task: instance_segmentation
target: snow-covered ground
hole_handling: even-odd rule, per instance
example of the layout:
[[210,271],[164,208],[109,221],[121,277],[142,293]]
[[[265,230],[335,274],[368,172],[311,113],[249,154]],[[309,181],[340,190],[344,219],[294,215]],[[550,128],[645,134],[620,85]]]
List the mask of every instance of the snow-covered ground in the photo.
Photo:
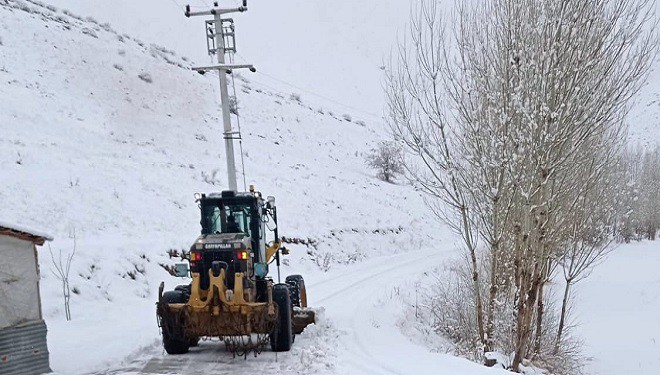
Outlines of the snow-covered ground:
[[[72,251],[75,236],[76,250],[71,272],[73,321],[65,322],[58,280],[54,278],[48,246],[40,249],[43,307],[48,326],[52,368],[62,374],[105,373],[175,373],[200,357],[194,371],[213,370],[219,373],[243,373],[246,361],[226,355],[218,344],[204,343],[192,358],[172,358],[162,354],[155,317],[155,292],[162,279],[170,288],[180,282],[167,274],[159,264],[173,264],[166,250],[187,248],[198,232],[198,211],[192,193],[222,190],[226,185],[215,76],[192,73],[178,46],[175,52],[151,43],[172,44],[147,32],[154,23],[170,21],[174,13],[160,14],[162,7],[175,8],[170,2],[51,1],[70,9],[74,17],[31,1],[0,0],[0,220],[40,229],[54,235],[53,253]],[[277,373],[407,374],[411,373],[494,374],[498,372],[456,357],[430,353],[398,328],[402,308],[398,294],[420,273],[437,266],[455,253],[456,245],[448,231],[431,216],[418,192],[406,185],[381,183],[364,164],[365,154],[387,135],[381,119],[366,113],[378,112],[383,97],[373,95],[373,107],[354,102],[356,110],[305,95],[299,100],[289,95],[297,90],[279,91],[263,84],[264,76],[245,73],[236,79],[248,184],[253,183],[266,195],[277,196],[281,231],[284,236],[313,240],[314,246],[294,245],[283,269],[284,274],[301,273],[306,276],[312,305],[325,308],[325,319],[298,338],[291,353],[275,355],[268,352],[247,361],[252,368]],[[350,18],[333,18],[330,23],[349,24],[338,36],[326,36],[310,51],[319,60],[325,41],[332,39],[346,80],[338,83],[340,74],[323,77],[304,64],[289,68],[314,77],[303,85],[327,88],[330,97],[336,88],[352,84],[361,88],[344,99],[371,101],[378,68],[375,56],[383,55],[396,26],[380,35],[384,18],[366,15],[407,13],[408,3],[379,8],[380,1],[340,2],[341,15],[353,10]],[[626,327],[626,317],[600,314],[602,300],[586,300],[579,316],[584,322],[585,339],[595,358],[593,368],[603,374],[626,373],[629,356],[598,334],[609,326]],[[313,44],[313,35],[326,35],[321,25],[330,3],[318,8],[300,1],[285,3],[300,10],[310,30],[302,46],[290,40],[301,32],[288,25],[282,38],[262,49],[270,58],[253,62],[268,63],[282,48],[304,49]],[[632,245],[613,255],[603,267],[606,282],[622,281],[653,275],[651,258],[620,258]],[[640,339],[638,373],[653,373],[653,339],[660,339],[657,329],[638,328],[615,343],[636,348]],[[642,141],[657,142],[657,128],[653,85],[649,85],[634,116],[643,116],[644,131],[633,129]],[[650,313],[632,316],[653,328],[653,311],[660,311],[657,291],[648,284],[630,283],[626,289],[614,289],[648,303]],[[195,24],[189,34],[175,26],[171,33],[204,47],[199,21],[182,19],[182,23]],[[355,55],[362,72],[374,63],[376,73],[365,73],[366,81],[357,80],[347,68]],[[144,25],[138,40],[130,29],[117,30],[103,22],[122,19],[136,29]],[[590,296],[606,294],[596,281],[599,269],[583,288],[593,288]],[[275,11],[277,5],[253,1],[250,12]],[[132,5],[137,13],[110,11],[114,4]],[[239,25],[242,34],[258,27],[247,21]],[[152,17],[136,22],[134,17],[147,15],[146,9],[153,9]],[[352,35],[375,40],[356,45]],[[364,48],[363,60],[356,48]]]
[[585,340],[585,354],[591,358],[587,366],[589,373],[596,375],[640,374],[651,375],[660,373],[660,275],[657,270],[660,263],[660,243],[646,241],[624,245],[620,247],[595,269],[591,276],[577,285],[575,297],[576,301],[575,319],[578,326],[576,332]]

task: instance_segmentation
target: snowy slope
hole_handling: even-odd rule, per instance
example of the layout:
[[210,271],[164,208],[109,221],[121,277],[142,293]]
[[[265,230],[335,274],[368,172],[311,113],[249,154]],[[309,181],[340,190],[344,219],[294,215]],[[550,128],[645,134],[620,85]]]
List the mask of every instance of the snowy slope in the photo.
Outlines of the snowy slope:
[[[371,121],[379,119],[383,113],[384,101],[382,86],[383,72],[380,67],[389,64],[391,52],[395,47],[397,38],[401,38],[408,32],[409,12],[420,0],[383,1],[379,0],[332,0],[282,0],[278,1],[248,0],[248,13],[234,16],[237,28],[238,57],[256,65],[260,72],[252,79],[282,90],[301,93],[305,97],[315,100],[332,99],[337,112],[348,112]],[[201,18],[186,19],[182,14],[183,5],[189,4],[195,9],[205,9],[213,2],[209,0],[45,0],[50,4],[95,18],[101,22],[109,22],[120,30],[143,39],[167,45],[198,62],[208,62]],[[656,67],[639,95],[629,118],[631,143],[652,147],[660,143],[660,58],[655,63]],[[444,14],[450,15],[456,0],[437,0]],[[220,6],[229,7],[240,4],[241,0],[220,0]],[[660,2],[655,1],[656,14],[660,14]]]
[[[258,74],[255,79],[278,88],[297,91],[306,96],[311,96],[299,89],[319,94],[349,107],[337,105],[336,111],[352,111],[368,119],[379,118],[382,113],[383,93],[381,89],[382,66],[388,59],[393,40],[403,32],[410,7],[410,1],[296,0],[248,0],[248,13],[232,15],[236,23],[239,58],[246,59],[267,75]],[[190,4],[194,10],[208,8],[212,0],[48,0],[47,3],[95,18],[101,22],[109,22],[118,29],[137,37],[167,45],[199,62],[207,62],[202,17],[187,19],[183,16],[184,4]],[[241,0],[220,0],[220,7],[231,7],[240,4]],[[279,80],[295,85],[301,89],[284,85]]]

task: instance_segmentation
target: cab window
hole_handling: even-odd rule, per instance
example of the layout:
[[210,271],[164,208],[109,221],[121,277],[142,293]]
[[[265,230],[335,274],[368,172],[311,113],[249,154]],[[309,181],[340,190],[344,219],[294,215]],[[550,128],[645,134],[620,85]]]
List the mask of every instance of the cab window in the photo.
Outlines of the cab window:
[[203,228],[207,234],[230,233],[243,233],[251,237],[250,219],[251,215],[251,209],[250,205],[242,204],[225,204],[222,202],[217,202],[217,204],[213,203],[205,205],[203,212],[202,224]]

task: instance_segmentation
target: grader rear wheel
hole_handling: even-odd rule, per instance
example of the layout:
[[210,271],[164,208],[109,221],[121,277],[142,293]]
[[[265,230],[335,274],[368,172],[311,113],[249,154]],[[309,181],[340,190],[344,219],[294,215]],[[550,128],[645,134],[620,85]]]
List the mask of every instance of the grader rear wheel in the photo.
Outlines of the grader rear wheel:
[[[182,337],[172,333],[165,329],[163,329],[163,345],[167,353],[171,355],[182,354],[188,353],[190,345],[190,341],[184,337]],[[171,331],[176,331],[173,327],[169,327]]]
[[291,298],[293,305],[298,307],[305,308],[307,307],[307,297],[305,285],[303,277],[300,275],[291,275],[286,277],[285,281],[287,285],[289,285],[291,292]]
[[[160,316],[160,322],[162,333],[163,346],[168,354],[184,354],[188,352],[191,345],[190,339],[185,336],[183,327],[181,326],[181,322],[172,315],[166,313],[166,316]],[[163,293],[159,303],[164,308],[170,310],[166,305],[169,304],[173,304],[186,303],[190,297],[183,290],[175,290]]]
[[170,317],[169,319],[165,319],[161,318],[162,338],[164,349],[169,354],[184,354],[188,352],[191,345],[190,339],[185,336],[183,327],[181,327],[180,322]]

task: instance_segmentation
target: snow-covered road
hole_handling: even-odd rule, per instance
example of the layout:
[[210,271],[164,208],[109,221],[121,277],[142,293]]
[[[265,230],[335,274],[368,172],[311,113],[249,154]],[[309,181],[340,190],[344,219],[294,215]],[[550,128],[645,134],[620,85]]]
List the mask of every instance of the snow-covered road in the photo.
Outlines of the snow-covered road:
[[[198,348],[193,348],[189,354],[181,356],[170,356],[164,353],[159,343],[135,355],[128,366],[99,373],[104,375],[153,374],[188,374],[192,373],[237,374],[253,371],[281,373],[398,374],[425,373],[432,371],[438,374],[478,374],[487,370],[477,364],[445,354],[431,353],[426,349],[411,342],[396,325],[400,309],[398,294],[405,288],[413,284],[413,280],[419,273],[431,270],[453,253],[452,249],[435,249],[398,254],[377,258],[319,275],[307,281],[310,304],[325,310],[320,327],[312,327],[298,337],[291,352],[277,354],[267,351],[257,357],[235,358],[224,350],[224,346],[216,342],[202,342]],[[490,368],[488,374],[495,374]]]
[[438,249],[386,257],[359,265],[346,275],[334,278],[313,288],[320,297],[315,303],[326,308],[326,314],[345,333],[340,339],[341,353],[337,368],[341,374],[402,374],[423,373],[448,374],[475,374],[484,371],[483,367],[463,359],[448,355],[429,352],[427,348],[417,345],[404,335],[396,325],[400,314],[396,309],[401,306],[391,300],[398,301],[398,294],[409,294],[404,289],[414,287],[415,278],[422,272],[429,271],[455,253],[453,249]]

